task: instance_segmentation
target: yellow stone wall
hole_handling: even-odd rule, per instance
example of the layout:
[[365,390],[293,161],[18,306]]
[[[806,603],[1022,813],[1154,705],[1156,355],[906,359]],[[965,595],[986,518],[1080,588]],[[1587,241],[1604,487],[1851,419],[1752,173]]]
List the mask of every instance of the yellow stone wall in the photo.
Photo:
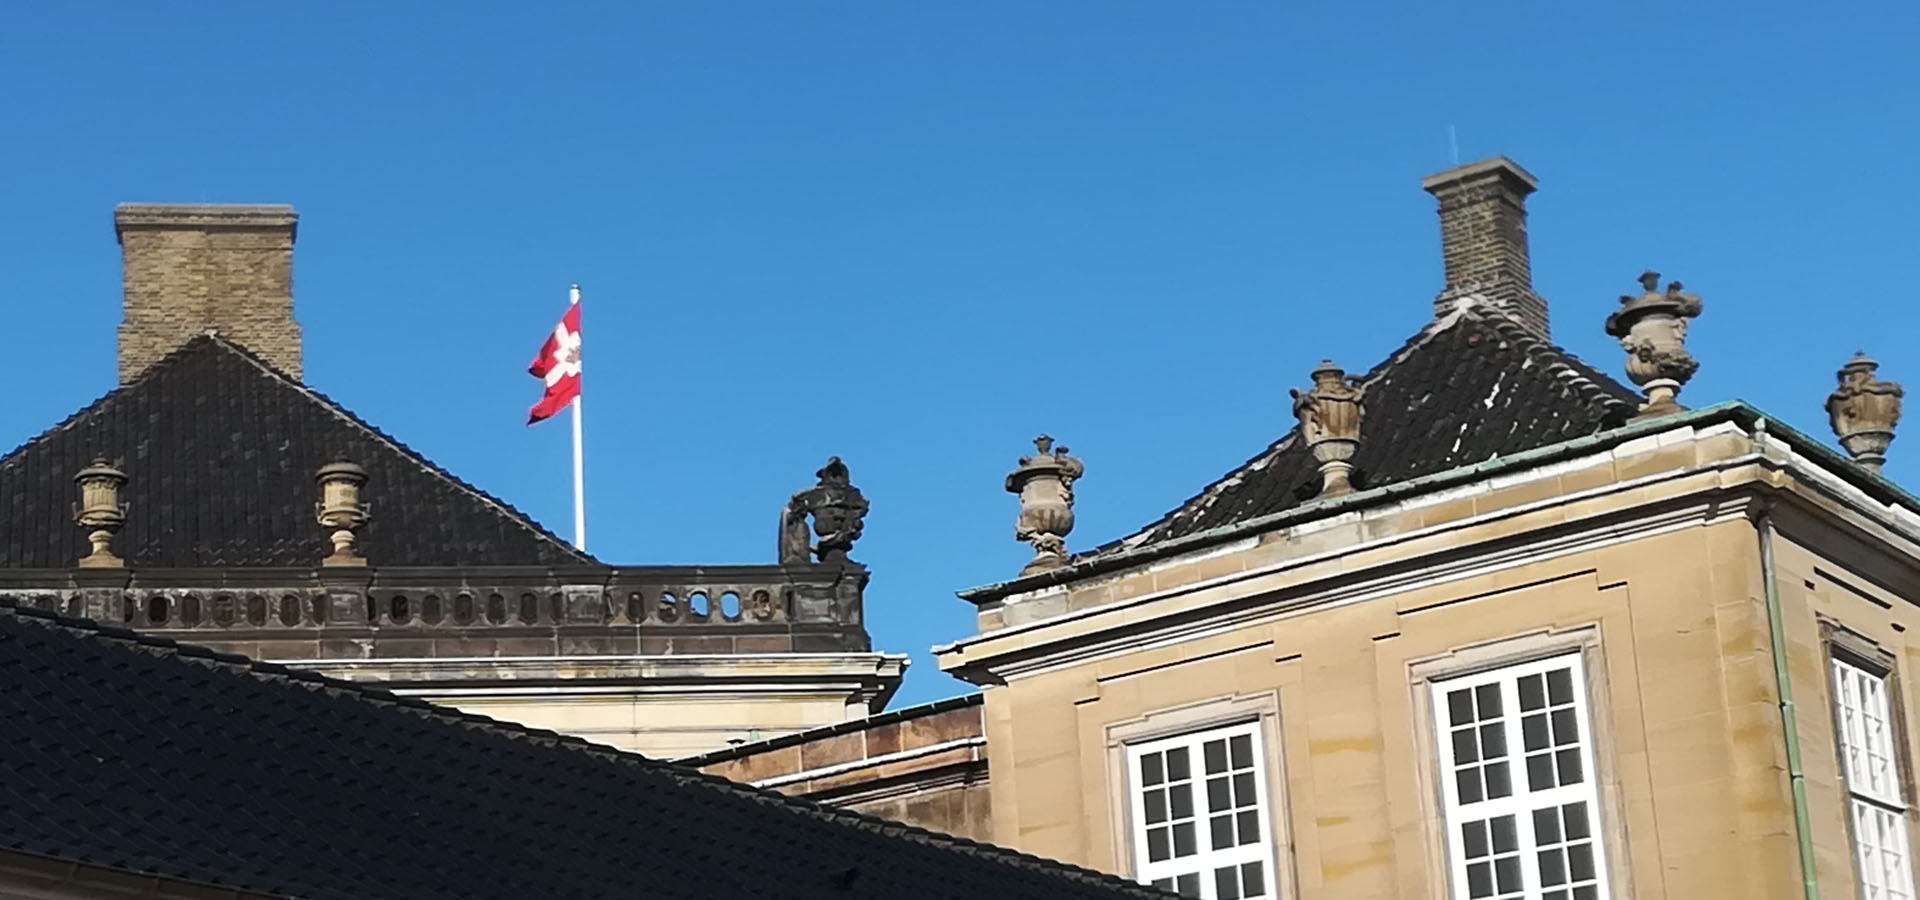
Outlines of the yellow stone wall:
[[1758,520],[1764,514],[1784,523],[1776,551],[1823,893],[1838,898],[1856,895],[1844,800],[1836,763],[1820,620],[1845,623],[1912,662],[1907,636],[1920,622],[1906,597],[1920,597],[1913,542],[1884,528],[1875,533],[1824,484],[1811,484],[1783,468],[1793,455],[1726,428],[1672,433],[1486,482],[1284,528],[1213,550],[985,604],[980,635],[942,651],[942,667],[984,681],[995,842],[1124,875],[1129,871],[1116,737],[1134,721],[1234,699],[1272,703],[1279,742],[1268,751],[1285,897],[1428,898],[1448,896],[1425,677],[1491,654],[1523,659],[1565,646],[1585,647],[1603,824],[1615,897],[1801,897],[1798,853],[1762,579]]

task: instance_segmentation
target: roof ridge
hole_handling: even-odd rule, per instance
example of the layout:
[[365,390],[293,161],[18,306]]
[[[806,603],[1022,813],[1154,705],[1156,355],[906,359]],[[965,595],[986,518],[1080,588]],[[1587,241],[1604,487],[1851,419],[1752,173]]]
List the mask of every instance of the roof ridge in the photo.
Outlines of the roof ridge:
[[[1477,295],[1468,295],[1458,299],[1443,315],[1429,321],[1357,380],[1363,386],[1371,385],[1425,345],[1466,322],[1485,327],[1520,349],[1528,358],[1538,360],[1550,377],[1567,388],[1580,403],[1604,409],[1604,420],[1617,425],[1637,409],[1637,394],[1568,351],[1532,333],[1504,311],[1489,304]],[[1208,508],[1224,492],[1242,482],[1246,475],[1263,468],[1297,441],[1298,428],[1290,428],[1258,453],[1140,529],[1074,556],[1075,561],[1096,557],[1151,542],[1156,534],[1181,518]]]
[[[1237,483],[1243,474],[1258,469],[1255,465],[1279,456],[1298,436],[1298,427],[1289,427],[1284,433],[1265,448],[1208,485],[1197,494],[1180,503],[1145,526],[1127,535],[1073,556],[1074,561],[1090,558],[1145,543],[1154,532],[1190,510],[1202,508],[1221,492]],[[1461,303],[1440,318],[1430,320],[1379,363],[1370,368],[1360,379],[1363,385],[1376,380],[1384,371],[1459,322],[1470,304]]]
[[1567,384],[1587,402],[1617,407],[1629,414],[1638,408],[1638,395],[1565,348],[1535,334],[1501,309],[1478,303],[1463,304],[1460,311],[1500,333],[1502,337],[1512,341],[1530,356],[1544,359],[1549,363],[1547,371]]
[[170,355],[169,359],[197,341],[207,340],[259,368],[263,373],[311,399],[333,415],[384,443],[429,473],[444,480],[489,506],[584,562],[594,563],[598,560],[564,540],[512,505],[467,482],[404,443],[359,417],[324,393],[281,370],[240,344],[227,340],[214,331],[196,336]]
[[0,456],[0,469],[4,469],[14,461],[19,451],[69,427],[123,393],[147,380],[163,367],[178,364],[178,360],[184,357],[191,346],[214,338],[211,333],[196,335],[144,369],[131,381],[117,384],[108,391],[49,427],[21,442]]
[[391,704],[455,724],[519,739],[541,742],[559,749],[592,754],[616,763],[635,766],[677,781],[723,791],[752,801],[777,805],[798,813],[820,816],[850,827],[879,831],[924,844],[946,847],[1026,869],[1078,881],[1131,889],[1144,897],[1163,897],[1159,892],[1138,883],[1092,869],[846,809],[805,800],[770,789],[755,787],[665,760],[588,741],[583,738],[498,719],[394,693],[383,688],[148,634],[24,605],[15,596],[0,594],[0,616],[13,615],[45,627],[60,627],[108,640],[164,651],[180,657],[236,667],[256,677],[284,679],[338,690],[372,702]]

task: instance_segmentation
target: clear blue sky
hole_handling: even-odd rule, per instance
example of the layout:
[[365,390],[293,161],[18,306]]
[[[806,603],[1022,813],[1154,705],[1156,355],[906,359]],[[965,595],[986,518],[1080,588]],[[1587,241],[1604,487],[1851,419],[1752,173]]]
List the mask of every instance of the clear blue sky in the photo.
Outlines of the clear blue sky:
[[[565,533],[570,518],[567,426],[522,427],[538,386],[522,369],[563,307],[569,280],[585,285],[591,551],[614,563],[771,562],[778,508],[830,454],[843,455],[874,506],[856,556],[874,569],[866,610],[877,647],[914,654],[904,703],[966,690],[937,672],[927,648],[972,633],[971,609],[953,591],[1013,575],[1028,553],[1011,539],[1015,503],[1000,481],[1037,432],[1054,433],[1087,461],[1073,546],[1087,547],[1142,526],[1292,427],[1286,395],[1324,355],[1364,371],[1423,325],[1440,278],[1435,214],[1417,179],[1449,165],[1449,126],[1464,160],[1507,153],[1543,180],[1531,208],[1535,274],[1560,342],[1614,374],[1622,357],[1599,323],[1644,266],[1682,280],[1707,302],[1690,342],[1703,367],[1682,400],[1697,405],[1740,396],[1819,436],[1834,369],[1858,347],[1919,388],[1920,16],[1915,5],[1696,4],[1303,4],[1283,2],[678,2],[674,3],[41,3],[0,10],[0,287],[16,387],[0,396],[0,446],[14,446],[111,388],[120,281],[109,211],[119,201],[292,202],[302,214],[295,287],[309,382],[448,467]],[[1894,444],[1890,475],[1913,472],[1920,435]]]

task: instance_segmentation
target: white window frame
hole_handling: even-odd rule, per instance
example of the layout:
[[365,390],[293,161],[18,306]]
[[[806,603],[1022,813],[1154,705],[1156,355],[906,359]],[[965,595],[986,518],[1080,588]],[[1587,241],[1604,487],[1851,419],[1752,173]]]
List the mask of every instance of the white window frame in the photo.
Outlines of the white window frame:
[[[1593,897],[1610,898],[1609,844],[1596,765],[1593,716],[1583,653],[1574,651],[1469,673],[1431,679],[1429,686],[1442,801],[1442,816],[1450,898],[1469,900],[1472,896],[1462,825],[1512,816],[1514,843],[1494,857],[1517,857],[1520,880],[1517,893],[1500,893],[1497,881],[1491,897],[1552,898],[1577,896],[1565,885],[1543,890],[1541,846],[1546,843],[1550,855],[1555,841],[1541,841],[1535,831],[1535,811],[1585,803],[1587,841],[1591,848]],[[1522,678],[1568,669],[1571,683],[1571,707],[1578,732],[1577,757],[1582,775],[1579,783],[1532,790],[1519,689]],[[1476,689],[1490,685],[1502,704],[1497,726],[1490,724],[1501,736],[1509,790],[1503,797],[1462,802],[1448,694],[1464,689]],[[1548,709],[1558,706],[1549,698]]]
[[1906,821],[1910,807],[1905,791],[1897,748],[1900,732],[1891,700],[1891,670],[1870,668],[1834,653],[1830,657],[1832,696],[1840,769],[1848,794],[1848,814],[1854,846],[1861,900],[1914,900],[1915,889]]
[[[1130,843],[1133,853],[1135,879],[1147,884],[1185,874],[1199,875],[1198,896],[1210,900],[1220,897],[1215,880],[1215,869],[1259,862],[1263,875],[1259,899],[1281,897],[1274,850],[1277,842],[1269,784],[1271,764],[1260,720],[1241,722],[1125,744],[1124,754]],[[1149,827],[1145,798],[1153,786],[1143,783],[1142,758],[1183,747],[1188,757],[1195,853],[1156,861],[1150,859]],[[1250,772],[1256,803],[1250,810],[1238,805],[1239,796],[1230,798],[1236,803],[1229,810],[1238,822],[1240,813],[1251,812],[1260,832],[1257,840],[1217,850],[1213,849],[1215,812],[1210,806],[1204,753],[1207,742],[1239,738],[1250,741],[1251,769],[1235,769],[1229,752],[1228,776]]]

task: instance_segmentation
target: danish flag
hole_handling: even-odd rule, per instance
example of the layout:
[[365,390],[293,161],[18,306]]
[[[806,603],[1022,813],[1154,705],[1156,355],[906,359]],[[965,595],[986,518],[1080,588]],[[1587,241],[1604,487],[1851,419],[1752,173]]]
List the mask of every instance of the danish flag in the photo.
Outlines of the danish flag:
[[529,373],[544,380],[545,392],[541,400],[530,409],[528,425],[547,419],[560,412],[581,395],[581,351],[580,306],[575,301],[547,339],[529,368]]

